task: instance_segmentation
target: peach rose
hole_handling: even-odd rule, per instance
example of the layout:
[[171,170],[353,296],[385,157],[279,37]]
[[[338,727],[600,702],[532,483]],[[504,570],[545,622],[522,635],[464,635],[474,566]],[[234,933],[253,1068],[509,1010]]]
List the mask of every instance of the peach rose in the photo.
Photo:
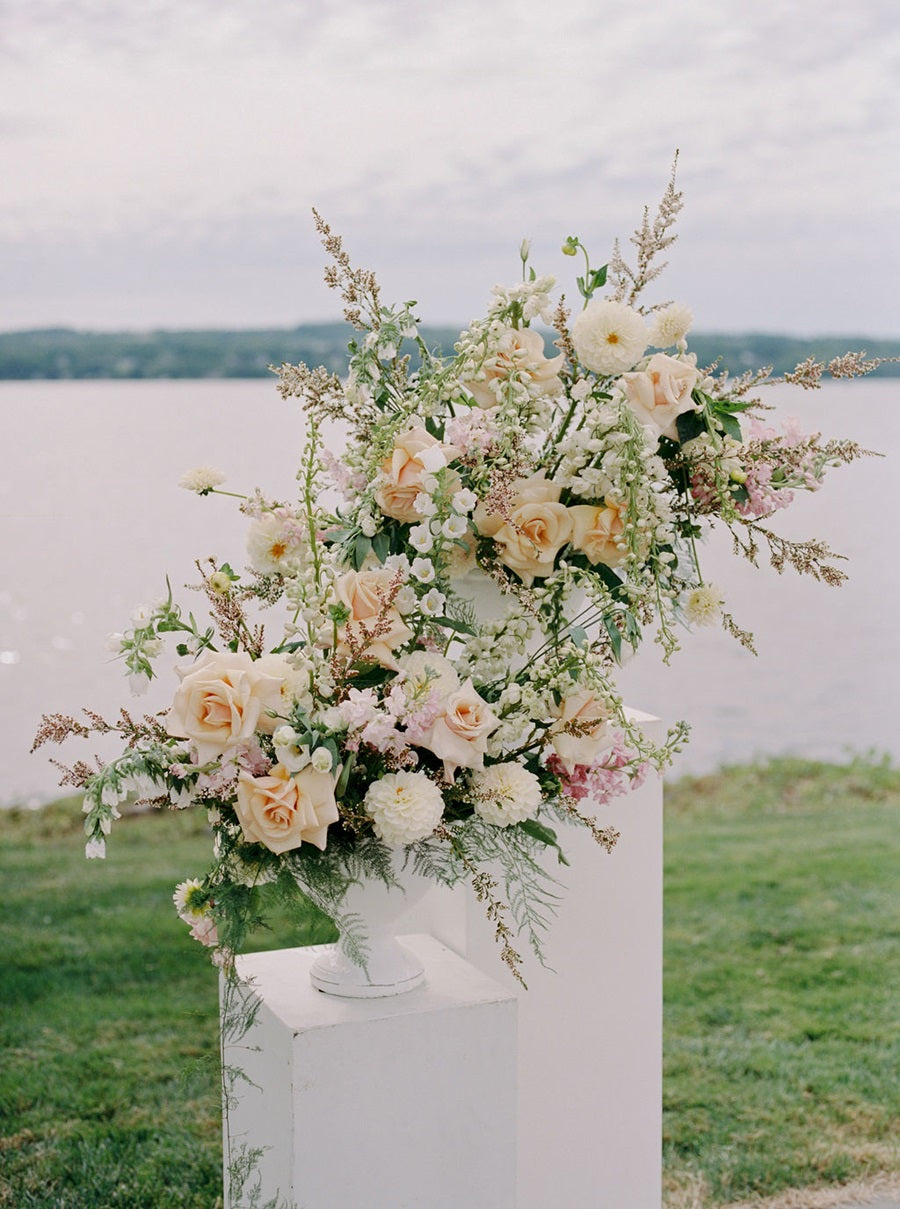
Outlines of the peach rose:
[[625,551],[619,549],[617,543],[624,533],[624,527],[619,506],[605,502],[602,506],[578,505],[568,508],[573,522],[572,546],[583,552],[592,564],[601,563],[612,568],[625,558]]
[[394,576],[390,572],[382,568],[363,571],[348,570],[335,581],[335,589],[339,599],[350,611],[350,618],[338,631],[338,653],[347,656],[350,652],[350,640],[358,646],[363,645],[362,657],[396,670],[397,666],[392,650],[412,638],[413,631],[405,624],[399,611],[393,604],[385,605]]
[[[384,514],[405,523],[416,523],[422,521],[422,515],[415,508],[415,502],[421,492],[423,475],[441,469],[461,452],[454,446],[442,444],[422,427],[414,427],[396,438],[392,455],[383,461],[380,468],[386,480],[376,491],[374,498]],[[455,475],[449,489],[454,489],[459,477]]]
[[486,358],[481,368],[484,375],[483,379],[468,381],[464,384],[481,408],[489,409],[498,405],[499,400],[492,387],[495,383],[505,381],[514,376],[532,388],[532,393],[554,396],[561,392],[562,384],[558,375],[564,359],[562,354],[549,359],[544,356],[544,341],[540,333],[527,328],[506,330],[500,338],[495,352]]
[[677,440],[676,416],[693,409],[692,390],[701,376],[694,366],[662,353],[656,353],[649,359],[646,369],[624,374],[622,380],[627,400],[641,422],[650,422],[662,435]]
[[[554,749],[568,772],[572,773],[576,765],[592,765],[613,743],[613,737],[607,726],[608,714],[604,705],[591,690],[585,689],[570,693],[559,705],[555,705],[552,711],[556,718],[549,732]],[[575,723],[574,731],[565,729]]]
[[267,711],[277,711],[281,704],[281,688],[292,671],[287,662],[274,656],[267,658],[263,669],[245,652],[206,652],[192,666],[175,668],[181,682],[166,720],[167,733],[175,737],[190,739],[202,764],[233,751],[243,743],[250,741],[256,731],[271,733],[276,723]]
[[500,720],[491,710],[487,702],[478,694],[469,678],[457,689],[446,696],[444,703],[444,713],[437,718],[417,744],[430,750],[443,761],[447,778],[452,777],[457,767],[483,768],[488,735],[499,725]]
[[293,776],[283,765],[277,763],[268,776],[255,777],[246,772],[241,773],[238,782],[235,809],[245,837],[249,842],[258,842],[278,854],[300,847],[302,843],[309,843],[322,850],[326,848],[328,826],[338,820],[339,813],[334,794],[334,777],[330,774],[316,771],[310,767]]
[[542,471],[527,478],[514,481],[509,520],[498,513],[488,511],[481,502],[474,512],[473,520],[480,534],[492,537],[499,544],[498,559],[520,576],[529,587],[535,577],[545,577],[551,573],[557,552],[571,539],[574,525],[568,509],[558,502],[561,488],[546,480]]

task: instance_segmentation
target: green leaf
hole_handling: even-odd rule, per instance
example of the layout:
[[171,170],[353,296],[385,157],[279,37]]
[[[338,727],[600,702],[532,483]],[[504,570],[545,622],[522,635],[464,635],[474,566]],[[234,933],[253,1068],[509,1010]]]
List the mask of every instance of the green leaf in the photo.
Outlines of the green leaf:
[[717,415],[718,423],[726,434],[739,442],[742,435],[740,425],[737,419],[733,415],[726,413]]
[[355,541],[353,552],[353,565],[355,570],[360,570],[368,556],[372,551],[372,543],[371,539],[361,534]]
[[703,416],[693,411],[689,411],[677,416],[676,424],[679,440],[682,444],[693,439],[707,431],[706,423]]
[[592,275],[592,291],[601,288],[606,284],[608,269],[608,265],[605,265],[594,271]]
[[539,842],[549,847],[554,847],[557,851],[559,863],[569,866],[569,863],[558,842],[556,832],[535,819],[528,819],[518,824],[519,828],[524,832]]
[[385,532],[380,530],[370,541],[376,557],[380,563],[384,563],[390,552],[390,536]]
[[469,635],[473,635],[477,632],[473,627],[464,622],[450,617],[445,616],[432,618],[432,622],[437,625],[442,626],[455,632],[461,633]]
[[587,645],[588,637],[586,630],[581,626],[572,626],[569,632],[569,636],[572,642],[577,646],[582,648]]

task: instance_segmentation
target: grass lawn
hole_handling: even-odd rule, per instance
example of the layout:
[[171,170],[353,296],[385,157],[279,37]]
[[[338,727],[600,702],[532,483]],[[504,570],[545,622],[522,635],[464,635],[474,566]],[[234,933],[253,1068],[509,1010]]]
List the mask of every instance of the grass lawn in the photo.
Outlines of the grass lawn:
[[[666,1104],[665,1149],[670,1204],[713,1205],[803,1184],[835,1182],[892,1169],[888,1128],[898,1115],[896,1059],[888,1048],[896,1023],[896,988],[888,983],[897,953],[897,914],[891,897],[900,773],[863,762],[846,768],[785,761],[677,783],[667,791]],[[78,803],[33,812],[0,812],[0,874],[2,880],[0,999],[0,1206],[27,1209],[209,1209],[221,1201],[216,972],[170,906],[175,883],[204,869],[210,849],[200,812],[142,816],[118,823],[106,862],[85,862]],[[329,939],[318,919],[301,928],[286,921],[252,941],[255,949]]]
[[900,1116],[898,1050],[898,925],[900,772],[861,762],[844,768],[783,759],[764,768],[735,768],[707,778],[681,780],[667,792],[666,872],[664,1148],[669,1205],[715,1205],[807,1185],[836,1183],[897,1169],[896,1123]]

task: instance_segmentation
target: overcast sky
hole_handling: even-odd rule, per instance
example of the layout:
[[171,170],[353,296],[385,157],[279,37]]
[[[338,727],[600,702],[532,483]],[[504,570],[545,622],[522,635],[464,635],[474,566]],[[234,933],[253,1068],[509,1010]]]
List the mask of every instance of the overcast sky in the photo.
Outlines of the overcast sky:
[[676,3],[611,0],[345,0],[0,0],[0,327],[278,326],[337,316],[340,306],[320,282],[324,260],[309,215],[314,204],[343,236],[356,263],[377,270],[387,297],[418,300],[423,321],[461,323],[481,312],[493,282],[517,278],[519,240],[531,236],[537,269],[558,275],[569,294],[574,263],[558,253],[565,235],[578,233],[600,263],[662,193],[676,147],[685,206],[667,274],[654,297],[690,304],[698,328],[899,336],[900,332],[900,28],[894,0],[855,0],[830,12],[819,0],[680,0]]

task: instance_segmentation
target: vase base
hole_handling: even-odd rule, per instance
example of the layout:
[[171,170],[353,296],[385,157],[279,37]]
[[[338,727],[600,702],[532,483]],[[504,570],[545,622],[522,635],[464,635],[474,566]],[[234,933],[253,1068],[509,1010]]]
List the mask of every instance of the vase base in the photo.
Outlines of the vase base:
[[323,993],[344,998],[381,998],[405,993],[422,985],[425,980],[424,968],[420,960],[405,947],[392,941],[387,952],[380,946],[377,952],[370,953],[366,968],[350,961],[337,946],[327,949],[316,959],[310,970],[310,980],[313,987]]

